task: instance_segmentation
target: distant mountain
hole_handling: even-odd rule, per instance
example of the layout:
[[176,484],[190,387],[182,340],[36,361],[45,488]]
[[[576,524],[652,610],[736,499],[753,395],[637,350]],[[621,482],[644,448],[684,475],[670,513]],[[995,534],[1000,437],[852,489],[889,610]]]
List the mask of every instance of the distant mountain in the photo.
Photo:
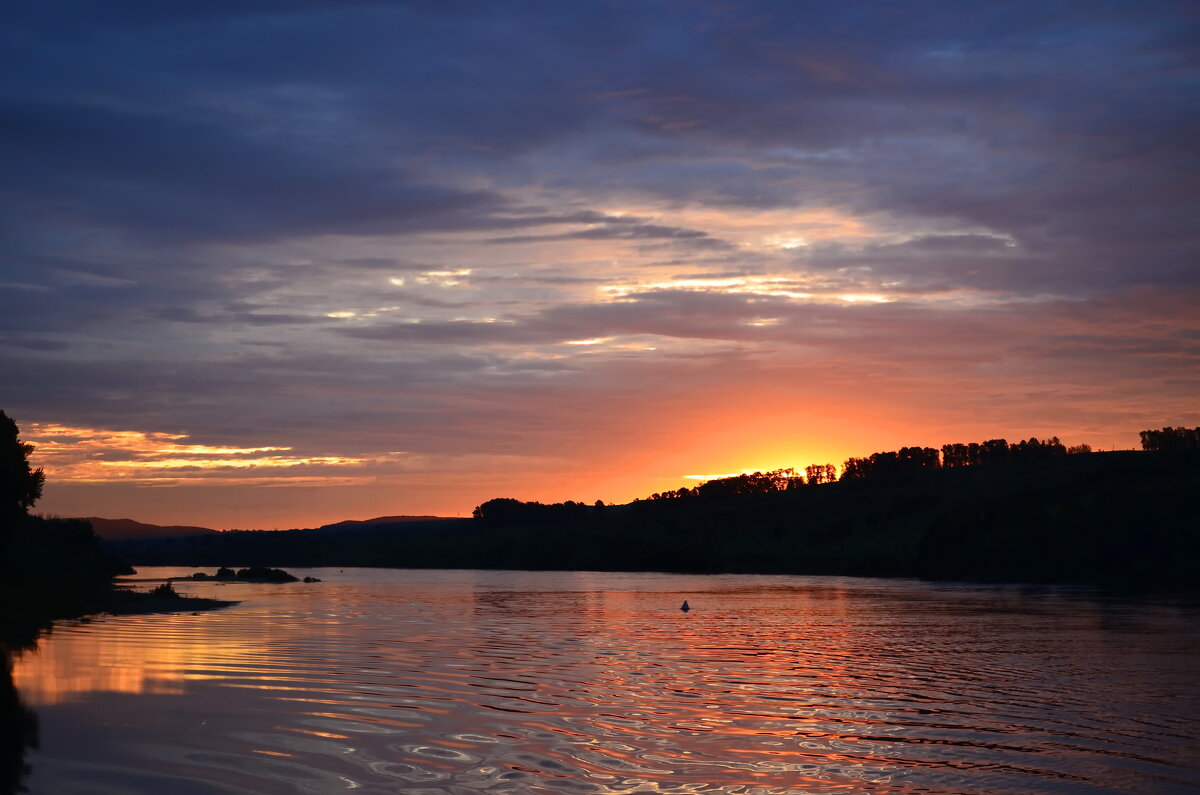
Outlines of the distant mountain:
[[[219,534],[219,531],[210,528],[195,526],[162,526],[129,519],[110,519],[98,517],[84,517],[83,521],[90,522],[97,535],[102,539],[108,541],[122,541],[148,539],[173,538]],[[428,516],[385,516],[362,520],[347,520],[322,526],[316,530],[323,531],[334,531],[352,529],[368,531],[377,529],[382,530],[394,525],[444,521],[444,517]]]
[[363,520],[347,520],[322,526],[318,529],[324,530],[375,525],[389,525],[416,522],[442,521],[446,517],[428,516],[386,516]]
[[181,537],[211,534],[218,532],[210,528],[194,526],[162,526],[140,522],[130,519],[109,519],[97,517],[86,517],[82,520],[90,522],[97,535],[104,540],[120,540]]

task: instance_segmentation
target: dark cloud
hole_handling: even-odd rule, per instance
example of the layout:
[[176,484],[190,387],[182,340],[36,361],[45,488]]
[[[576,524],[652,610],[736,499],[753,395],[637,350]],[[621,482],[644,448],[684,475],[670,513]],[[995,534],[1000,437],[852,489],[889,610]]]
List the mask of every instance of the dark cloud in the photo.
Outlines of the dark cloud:
[[58,340],[31,338],[20,336],[4,337],[0,335],[0,344],[35,351],[43,351],[48,352],[65,350],[69,347],[68,343]]
[[396,342],[415,342],[463,345],[500,344],[547,342],[557,342],[516,323],[461,320],[442,321],[413,323],[389,323],[350,327],[336,327],[332,329],[338,335],[355,339]]
[[[315,450],[552,451],[565,435],[619,438],[630,416],[665,415],[735,381],[745,389],[807,390],[852,404],[870,384],[876,413],[919,402],[958,416],[1013,417],[1012,395],[1039,394],[1056,418],[1085,410],[1097,425],[1195,405],[1200,193],[1200,20],[1186,4],[1025,1],[986,4],[925,0],[903,3],[520,3],[48,2],[9,7],[0,36],[0,158],[5,176],[0,187],[0,373],[0,408],[45,420],[190,433],[199,441],[301,444]],[[772,276],[820,300],[688,288],[686,281]],[[841,292],[886,293],[891,305],[840,305]],[[809,244],[780,250],[759,220]],[[562,343],[613,337],[616,345],[568,346]],[[866,231],[842,234],[841,218]]]
[[1149,356],[1139,367],[1180,373],[1200,363],[1193,298],[1133,293],[1097,303],[1054,302],[957,308],[931,312],[925,304],[908,302],[879,304],[798,303],[784,298],[660,289],[613,303],[559,306],[525,317],[512,317],[500,322],[463,321],[409,324],[385,324],[333,329],[339,336],[393,345],[426,344],[460,346],[545,346],[588,339],[657,337],[688,341],[721,341],[733,344],[764,344],[776,355],[788,358],[776,345],[797,346],[825,359],[879,360],[919,367],[974,366],[1015,356],[1024,361],[1120,359],[1124,369]]
[[798,261],[802,267],[837,273],[873,289],[887,285],[885,292],[942,291],[957,288],[971,288],[1006,292],[1023,288],[1058,289],[1070,292],[1078,283],[1072,280],[1073,274],[1055,270],[1056,263],[1051,257],[1030,252],[1012,240],[989,235],[957,234],[922,236],[899,244],[875,244],[852,248],[841,245],[816,246],[805,251]]
[[703,231],[645,223],[610,223],[602,226],[549,235],[519,235],[489,239],[488,243],[522,243],[573,240],[637,240],[660,239],[699,241],[709,238],[708,234]]
[[[490,174],[499,186],[539,180],[580,189],[637,190],[658,196],[742,207],[786,206],[830,198],[855,207],[980,225],[1012,236],[1054,261],[1054,267],[1013,273],[1008,289],[1044,290],[1046,271],[1098,290],[1149,282],[1195,283],[1190,254],[1198,244],[1186,208],[1197,203],[1196,171],[1196,21],[1173,2],[1093,6],[1023,2],[985,8],[946,2],[916,2],[897,7],[768,4],[520,4],[502,7],[370,3],[306,6],[262,2],[168,11],[142,3],[46,5],[13,11],[5,35],[8,71],[25,77],[8,88],[2,129],[9,164],[7,219],[22,225],[89,224],[165,241],[272,239],[301,235],[514,228],[537,225],[494,190],[468,189],[446,174]],[[666,228],[613,226],[507,238],[511,241],[672,237]]]
[[272,239],[284,235],[401,231],[423,225],[447,228],[470,223],[462,219],[500,206],[498,197],[413,181],[394,171],[372,167],[321,146],[290,145],[198,113],[198,118],[181,118],[153,111],[137,111],[72,104],[7,104],[0,119],[13,168],[10,189],[21,193],[8,196],[36,220],[53,204],[55,214],[82,223],[129,229],[151,239],[180,242],[201,240]]
[[[689,358],[723,368],[703,379],[747,367],[761,378],[791,379],[795,367],[837,389],[873,372],[881,389],[895,387],[896,379],[921,381],[931,391],[944,379],[999,391],[1011,388],[1011,379],[1043,377],[1065,388],[1109,389],[1124,394],[1152,393],[1179,402],[1200,384],[1200,335],[1192,297],[1134,293],[1096,303],[1052,302],[934,312],[915,304],[839,306],[665,290],[619,303],[554,308],[530,317],[491,324],[467,321],[392,325],[340,330],[337,335],[354,346],[321,353],[310,343],[260,352],[247,345],[219,356],[149,355],[130,347],[82,357],[13,347],[0,357],[0,368],[26,376],[4,386],[8,406],[93,426],[193,433],[199,441],[303,445],[347,452],[395,449],[469,449],[474,441],[508,433],[498,415],[522,427],[557,400],[557,393],[647,386],[647,400],[679,378],[673,389],[699,389],[699,382],[688,380]],[[686,347],[639,353],[587,348],[599,364],[583,367],[579,361],[524,357],[525,352],[566,341],[606,336],[725,344],[723,352],[695,359]],[[470,422],[472,434],[450,442],[460,424]],[[756,328],[744,321],[774,317],[778,324]],[[581,352],[573,346],[557,346],[559,352]]]

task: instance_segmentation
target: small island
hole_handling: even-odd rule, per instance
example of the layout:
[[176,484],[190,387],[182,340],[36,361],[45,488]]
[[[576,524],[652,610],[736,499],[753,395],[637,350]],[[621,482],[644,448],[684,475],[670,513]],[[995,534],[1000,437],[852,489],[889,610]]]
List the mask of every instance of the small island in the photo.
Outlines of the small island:
[[[195,581],[215,580],[222,581],[234,581],[260,583],[278,583],[297,582],[302,580],[282,569],[263,566],[255,566],[236,570],[222,565],[215,574],[210,575],[203,572],[197,572],[183,579]],[[309,577],[304,577],[303,582],[319,582],[319,578]]]

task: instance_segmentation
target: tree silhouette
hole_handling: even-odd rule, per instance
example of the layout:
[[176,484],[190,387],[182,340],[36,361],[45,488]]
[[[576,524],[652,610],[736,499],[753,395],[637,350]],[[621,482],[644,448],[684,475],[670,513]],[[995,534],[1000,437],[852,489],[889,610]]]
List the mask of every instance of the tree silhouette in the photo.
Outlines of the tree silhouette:
[[815,464],[806,467],[807,483],[811,485],[818,485],[824,483],[833,483],[836,479],[836,467],[831,464]]
[[1200,451],[1200,428],[1172,427],[1168,426],[1158,430],[1145,430],[1140,432],[1141,442],[1143,450],[1151,452],[1189,452]]
[[1009,456],[1014,459],[1021,460],[1043,460],[1067,454],[1068,450],[1056,436],[1046,440],[1039,440],[1035,437],[1009,446]]
[[693,492],[695,496],[710,498],[719,498],[784,491],[795,487],[802,478],[791,468],[764,472],[756,472],[706,481],[695,488]]
[[44,482],[44,474],[42,468],[32,469],[27,458],[35,446],[20,441],[18,426],[4,411],[0,411],[0,519],[5,526],[25,515],[41,496]]

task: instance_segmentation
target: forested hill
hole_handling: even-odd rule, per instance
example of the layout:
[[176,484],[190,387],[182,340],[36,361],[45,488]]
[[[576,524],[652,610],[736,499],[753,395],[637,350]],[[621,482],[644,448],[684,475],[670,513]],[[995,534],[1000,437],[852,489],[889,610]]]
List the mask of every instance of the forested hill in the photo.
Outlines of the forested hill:
[[213,529],[195,526],[166,526],[143,523],[130,519],[112,519],[97,517],[84,517],[78,520],[90,524],[96,535],[105,540],[119,540],[135,538],[185,536],[215,533]]
[[784,573],[901,576],[983,581],[1085,583],[1140,588],[1199,588],[1196,565],[1200,558],[1200,456],[1193,452],[1128,452],[1017,456],[976,466],[890,468],[871,477],[853,477],[788,489],[786,482],[756,493],[694,492],[616,506],[569,501],[555,506],[496,499],[480,506],[473,520],[447,520],[333,530],[222,534],[157,542],[127,542],[116,547],[133,564],[234,565],[306,565]]

